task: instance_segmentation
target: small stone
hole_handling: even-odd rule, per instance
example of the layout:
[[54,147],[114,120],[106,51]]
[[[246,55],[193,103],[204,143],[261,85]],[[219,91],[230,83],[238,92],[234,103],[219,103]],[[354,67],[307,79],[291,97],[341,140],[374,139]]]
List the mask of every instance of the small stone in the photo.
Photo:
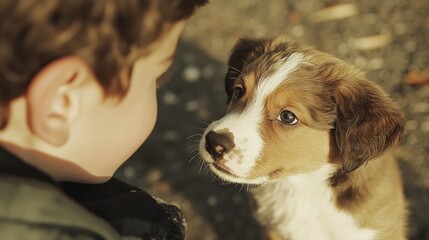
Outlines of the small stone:
[[173,131],[168,131],[164,132],[163,136],[164,140],[171,141],[178,141],[180,137],[180,136],[177,132]]
[[156,169],[154,170],[153,170],[148,174],[147,179],[150,183],[152,183],[160,181],[160,180],[162,176],[161,171],[157,169]]
[[211,206],[215,206],[217,203],[218,202],[216,197],[214,196],[209,196],[209,198],[207,200],[208,205]]
[[196,67],[195,67],[191,66],[193,67],[188,67],[184,69],[183,76],[184,80],[188,82],[195,82],[199,80],[200,76],[200,70]]
[[125,177],[125,178],[130,179],[134,177],[136,174],[136,170],[132,167],[128,166],[124,168],[123,173]]
[[154,183],[153,188],[154,190],[159,192],[162,193],[167,193],[171,191],[171,186],[169,184],[162,182],[160,182],[155,184]]
[[186,104],[185,108],[188,112],[192,112],[198,109],[199,105],[199,103],[197,101],[193,100],[189,101]]
[[173,105],[178,104],[179,100],[178,96],[175,93],[168,91],[163,95],[163,102],[167,105]]

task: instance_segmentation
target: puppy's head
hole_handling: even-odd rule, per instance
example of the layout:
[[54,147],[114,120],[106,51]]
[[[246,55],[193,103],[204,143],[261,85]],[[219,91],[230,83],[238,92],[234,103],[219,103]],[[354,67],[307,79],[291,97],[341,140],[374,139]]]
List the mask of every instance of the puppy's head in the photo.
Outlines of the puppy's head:
[[386,94],[375,84],[367,80],[359,70],[330,55],[308,48],[282,37],[269,40],[259,40],[241,39],[234,48],[228,63],[229,67],[225,81],[228,109],[227,114],[221,119],[210,124],[204,133],[200,143],[200,154],[215,173],[224,179],[232,182],[258,184],[270,180],[313,171],[331,163],[343,172],[353,171],[365,162],[378,156],[402,138],[405,122],[401,114]]

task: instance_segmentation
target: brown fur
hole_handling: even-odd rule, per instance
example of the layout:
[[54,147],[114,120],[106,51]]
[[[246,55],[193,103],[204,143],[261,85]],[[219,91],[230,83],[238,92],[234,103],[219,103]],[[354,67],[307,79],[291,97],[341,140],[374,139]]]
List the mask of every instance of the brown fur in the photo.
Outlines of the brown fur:
[[372,160],[370,164],[365,165],[346,175],[348,177],[333,187],[336,197],[336,202],[339,209],[350,212],[361,225],[369,228],[380,229],[385,229],[385,231],[380,232],[379,239],[402,239],[406,234],[407,217],[406,204],[402,190],[401,176],[396,162],[390,152],[379,158]]
[[[379,239],[403,239],[406,232],[406,206],[403,194],[399,169],[394,159],[384,152],[401,141],[405,126],[405,121],[398,108],[381,88],[369,80],[357,69],[330,55],[302,46],[283,37],[272,40],[252,40],[244,39],[237,43],[228,62],[230,66],[226,79],[226,90],[228,94],[229,111],[243,111],[260,79],[274,71],[273,66],[282,59],[286,58],[294,52],[304,53],[307,63],[302,65],[267,99],[264,111],[266,120],[261,123],[260,132],[266,146],[249,178],[267,176],[271,179],[282,178],[296,174],[314,171],[327,162],[337,164],[338,170],[330,179],[329,183],[333,190],[335,203],[340,211],[345,211],[352,215],[361,227],[376,229],[380,232]],[[300,120],[297,125],[286,125],[274,120],[282,110],[292,110]],[[244,97],[236,101],[233,97],[233,87],[238,84],[245,89]]]

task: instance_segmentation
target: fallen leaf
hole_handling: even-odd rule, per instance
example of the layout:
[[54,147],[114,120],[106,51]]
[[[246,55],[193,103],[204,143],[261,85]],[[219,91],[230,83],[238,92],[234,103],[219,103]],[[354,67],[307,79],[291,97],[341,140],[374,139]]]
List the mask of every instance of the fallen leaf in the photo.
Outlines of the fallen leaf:
[[381,48],[386,46],[391,42],[392,38],[390,33],[386,33],[384,34],[380,34],[363,37],[359,38],[355,38],[351,40],[352,46],[352,48],[359,50],[371,50]]
[[429,84],[429,70],[425,70],[423,71],[412,71],[407,74],[405,78],[406,83],[412,85],[422,85]]
[[359,10],[356,4],[349,3],[347,4],[339,4],[324,8],[315,12],[313,17],[313,21],[316,22],[324,22],[334,20],[342,19],[354,16],[358,14]]

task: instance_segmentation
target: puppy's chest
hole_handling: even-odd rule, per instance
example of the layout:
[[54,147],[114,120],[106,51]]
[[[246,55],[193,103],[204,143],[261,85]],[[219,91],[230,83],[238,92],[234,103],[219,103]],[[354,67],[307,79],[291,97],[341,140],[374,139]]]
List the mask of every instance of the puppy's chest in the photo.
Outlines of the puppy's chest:
[[334,239],[349,240],[367,240],[374,239],[376,234],[375,230],[360,228],[356,223],[352,216],[336,208],[331,190],[322,183],[317,183],[306,180],[302,181],[280,181],[273,183],[266,184],[252,190],[257,204],[256,216],[261,223],[270,229],[278,233],[285,239],[297,240],[304,239],[309,239],[330,240]]

